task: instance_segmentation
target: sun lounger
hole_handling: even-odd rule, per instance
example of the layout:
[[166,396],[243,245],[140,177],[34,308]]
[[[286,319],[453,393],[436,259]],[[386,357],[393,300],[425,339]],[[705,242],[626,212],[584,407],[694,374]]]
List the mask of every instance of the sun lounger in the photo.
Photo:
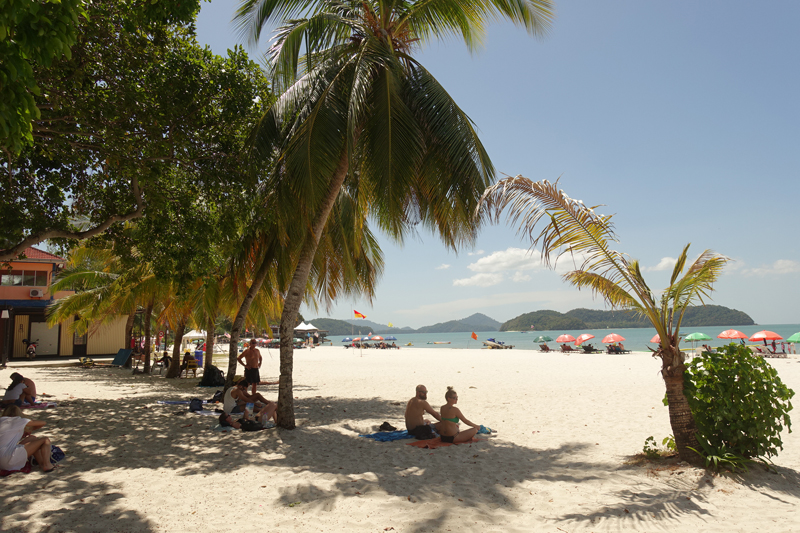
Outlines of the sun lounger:
[[568,353],[577,352],[577,350],[566,344],[562,344],[561,347],[562,354],[563,353]]
[[553,351],[549,346],[545,344],[541,344],[540,347],[540,351],[543,352],[551,352]]

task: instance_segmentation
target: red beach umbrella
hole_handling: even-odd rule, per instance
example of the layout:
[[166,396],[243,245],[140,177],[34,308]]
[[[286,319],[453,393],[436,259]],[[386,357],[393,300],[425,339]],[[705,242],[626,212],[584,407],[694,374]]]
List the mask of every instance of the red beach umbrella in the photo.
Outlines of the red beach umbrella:
[[725,339],[746,339],[749,337],[742,332],[734,329],[730,329],[722,332],[716,338]]
[[626,339],[620,335],[613,333],[606,336],[602,339],[602,343],[612,343],[619,342],[627,340]]
[[361,337],[355,337],[357,338],[353,338],[353,342],[357,342],[361,341]]
[[587,340],[594,338],[595,336],[591,334],[585,333],[586,334],[582,334],[575,340],[575,344],[578,345]]
[[780,340],[784,339],[781,336],[774,332],[766,330],[761,331],[756,333],[751,336],[748,340],[752,342],[757,341],[776,340]]
[[575,339],[574,337],[568,334],[563,334],[558,337],[557,336],[556,342],[561,343],[573,342]]
[[376,341],[383,341],[384,339],[384,337],[377,335],[376,336],[372,336],[369,340]]
[[652,343],[660,343],[660,336],[661,335],[657,334],[649,341]]

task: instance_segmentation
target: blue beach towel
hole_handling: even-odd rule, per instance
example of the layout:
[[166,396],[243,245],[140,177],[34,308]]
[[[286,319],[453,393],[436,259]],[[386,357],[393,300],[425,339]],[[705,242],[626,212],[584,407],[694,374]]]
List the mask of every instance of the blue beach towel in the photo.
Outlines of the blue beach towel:
[[[188,405],[190,402],[190,400],[182,400],[180,401],[157,401],[157,404],[168,405]],[[203,401],[203,405],[204,404],[210,403],[207,401]]]
[[407,430],[397,430],[399,431],[387,432],[380,432],[371,434],[367,434],[359,435],[361,437],[373,439],[377,441],[383,442],[387,442],[405,439],[413,438],[413,436],[409,434]]

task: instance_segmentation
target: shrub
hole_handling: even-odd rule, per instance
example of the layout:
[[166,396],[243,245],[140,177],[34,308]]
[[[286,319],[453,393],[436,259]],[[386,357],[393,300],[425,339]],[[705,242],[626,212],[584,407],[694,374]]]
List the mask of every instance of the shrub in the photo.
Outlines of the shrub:
[[791,433],[791,422],[788,413],[792,408],[791,399],[795,393],[783,384],[774,368],[761,357],[756,356],[745,346],[730,344],[713,353],[706,352],[688,362],[685,377],[685,393],[698,429],[697,438],[703,450],[696,450],[706,458],[706,466],[726,466],[733,469],[744,468],[747,461],[754,459],[768,461],[783,448],[780,433],[786,427]]

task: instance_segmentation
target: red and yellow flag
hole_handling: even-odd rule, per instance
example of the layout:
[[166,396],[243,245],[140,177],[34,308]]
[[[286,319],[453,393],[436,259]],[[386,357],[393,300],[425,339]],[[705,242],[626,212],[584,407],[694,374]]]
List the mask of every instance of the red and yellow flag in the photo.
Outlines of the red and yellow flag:
[[366,315],[363,314],[358,312],[359,311],[354,310],[354,317],[357,318],[366,319]]
[[473,331],[471,336],[474,340],[478,340],[478,337],[476,333],[474,332]]

